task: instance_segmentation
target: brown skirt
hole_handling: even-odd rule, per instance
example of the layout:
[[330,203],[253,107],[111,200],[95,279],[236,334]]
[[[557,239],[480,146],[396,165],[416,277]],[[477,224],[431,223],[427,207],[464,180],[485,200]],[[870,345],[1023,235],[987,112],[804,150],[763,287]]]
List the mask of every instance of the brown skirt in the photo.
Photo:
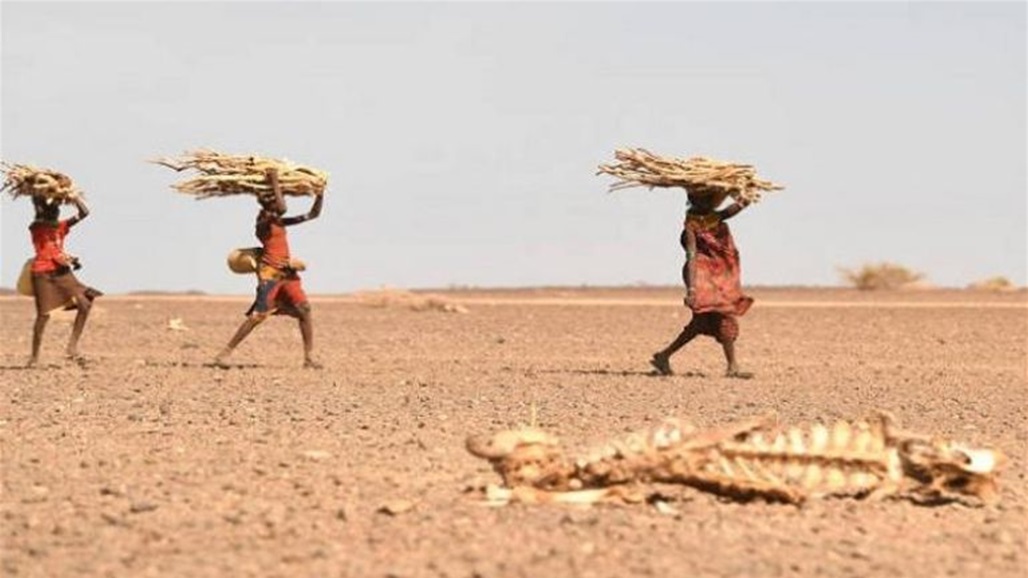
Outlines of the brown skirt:
[[45,315],[60,309],[76,309],[78,305],[75,298],[81,294],[91,302],[97,297],[104,294],[100,291],[84,285],[74,275],[68,267],[51,273],[32,273],[32,279],[37,315]]

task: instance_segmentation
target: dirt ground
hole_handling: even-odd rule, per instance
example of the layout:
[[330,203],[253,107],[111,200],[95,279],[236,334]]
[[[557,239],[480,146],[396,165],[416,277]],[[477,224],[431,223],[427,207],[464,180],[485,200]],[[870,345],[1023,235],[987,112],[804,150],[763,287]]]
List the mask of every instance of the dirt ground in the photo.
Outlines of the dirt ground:
[[[641,289],[458,291],[447,294],[470,311],[453,314],[362,306],[344,297],[314,299],[317,347],[324,371],[302,371],[299,334],[293,321],[273,318],[240,348],[229,371],[204,366],[241,321],[247,298],[105,297],[99,300],[82,344],[89,361],[82,366],[60,358],[70,323],[51,321],[44,348],[44,369],[22,370],[29,347],[33,305],[25,298],[0,298],[0,430],[2,478],[0,575],[15,577],[189,576],[448,577],[559,576],[1024,576],[1028,563],[1026,461],[1028,298],[1025,293],[995,294],[954,291],[872,294],[838,290],[754,290],[757,304],[741,321],[740,361],[758,376],[752,381],[724,380],[720,348],[712,340],[696,341],[671,361],[680,375],[653,377],[646,360],[687,321],[679,290]],[[464,452],[465,436],[535,421],[574,445],[593,443],[678,416],[709,426],[775,409],[784,421],[861,417],[878,407],[892,411],[907,428],[1001,449],[1010,457],[996,507],[922,506],[900,501],[820,500],[801,506],[727,502],[684,488],[672,503],[678,515],[664,515],[653,506],[482,506],[474,489],[499,480],[486,464]],[[167,328],[174,317],[187,329]]]

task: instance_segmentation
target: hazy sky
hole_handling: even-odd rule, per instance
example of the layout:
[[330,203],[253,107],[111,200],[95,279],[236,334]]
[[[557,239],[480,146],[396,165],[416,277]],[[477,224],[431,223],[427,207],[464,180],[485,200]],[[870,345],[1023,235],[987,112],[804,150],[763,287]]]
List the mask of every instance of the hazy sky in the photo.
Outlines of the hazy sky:
[[[386,284],[401,287],[679,283],[682,254],[678,241],[685,200],[680,190],[605,192],[612,179],[593,174],[618,146],[642,146],[663,154],[708,156],[755,163],[761,175],[788,186],[732,221],[748,284],[838,284],[837,267],[890,259],[924,272],[933,283],[959,286],[996,274],[1026,283],[1026,9],[1024,2],[908,3],[696,3],[36,3],[2,3],[1,157],[63,170],[86,191],[94,214],[69,237],[68,248],[83,258],[82,279],[109,292],[149,289],[250,293],[253,278],[230,274],[223,260],[231,248],[252,245],[256,203],[248,197],[195,201],[168,188],[180,176],[143,160],[199,147],[287,157],[331,172],[323,218],[289,230],[293,252],[310,263],[304,281],[310,292],[343,292]],[[20,264],[29,256],[30,202],[2,199],[2,285],[13,286]],[[290,213],[308,210],[308,199],[290,200]]]

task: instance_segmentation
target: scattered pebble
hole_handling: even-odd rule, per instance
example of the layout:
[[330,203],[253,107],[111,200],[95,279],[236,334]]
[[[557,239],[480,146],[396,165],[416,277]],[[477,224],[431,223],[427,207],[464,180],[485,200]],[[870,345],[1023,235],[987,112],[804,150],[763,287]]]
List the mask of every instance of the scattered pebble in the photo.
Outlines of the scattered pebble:
[[676,517],[681,515],[680,511],[679,511],[666,502],[661,500],[653,502],[654,507],[660,514],[665,515],[672,516],[676,516]]
[[376,512],[393,516],[397,516],[412,510],[415,506],[413,502],[409,500],[400,499],[388,502],[380,507]]
[[171,318],[167,323],[167,329],[174,331],[189,331],[190,329],[184,322],[181,318]]
[[159,507],[155,503],[144,501],[133,503],[130,507],[130,513],[143,513],[153,511]]
[[319,461],[327,459],[333,455],[330,452],[322,450],[307,450],[301,453],[303,456],[313,461]]

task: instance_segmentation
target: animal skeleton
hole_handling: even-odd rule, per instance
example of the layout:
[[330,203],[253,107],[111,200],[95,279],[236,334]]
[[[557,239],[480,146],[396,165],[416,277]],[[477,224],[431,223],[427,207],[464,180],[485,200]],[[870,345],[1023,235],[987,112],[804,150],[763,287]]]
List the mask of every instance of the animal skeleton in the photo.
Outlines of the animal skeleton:
[[969,497],[988,504],[998,498],[996,474],[1006,460],[1001,452],[969,447],[958,443],[899,430],[890,416],[881,412],[867,420],[781,429],[774,415],[744,420],[719,429],[705,431],[671,418],[652,431],[640,432],[598,448],[574,460],[566,457],[556,437],[534,428],[503,431],[491,436],[469,436],[466,445],[469,452],[490,462],[505,486],[487,488],[487,499],[498,506],[512,501],[582,503],[641,500],[639,490],[652,483],[682,484],[737,500],[757,498],[792,503],[823,497],[885,498],[900,497],[915,501],[964,500]]

